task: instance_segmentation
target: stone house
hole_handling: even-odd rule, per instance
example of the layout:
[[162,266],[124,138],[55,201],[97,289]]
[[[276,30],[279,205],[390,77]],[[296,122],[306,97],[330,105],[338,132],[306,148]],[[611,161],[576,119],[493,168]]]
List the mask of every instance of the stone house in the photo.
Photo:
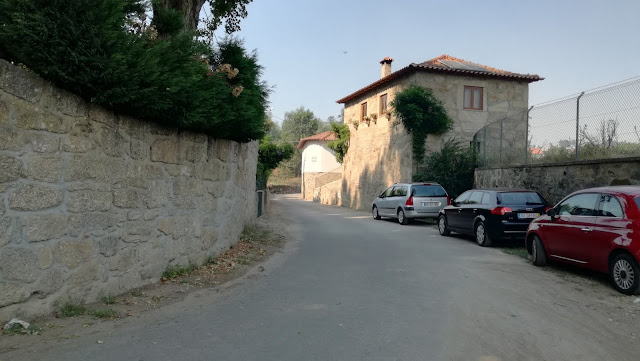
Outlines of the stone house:
[[[418,85],[429,89],[443,103],[448,114],[454,121],[453,129],[442,136],[428,136],[426,147],[428,152],[438,151],[445,140],[455,138],[465,143],[470,142],[477,131],[490,122],[511,114],[521,112],[525,114],[528,107],[528,84],[544,79],[536,75],[514,73],[474,63],[447,55],[443,55],[419,64],[414,63],[394,72],[390,71],[393,59],[387,57],[380,62],[382,66],[380,79],[336,101],[344,106],[344,119],[351,131],[350,148],[343,162],[342,205],[357,209],[368,209],[373,199],[393,182],[410,181],[417,165],[412,162],[411,137],[390,112],[389,106],[395,94],[410,85]],[[512,131],[525,132],[526,123],[523,115],[522,126]]]
[[319,201],[321,191],[319,188],[342,179],[342,166],[336,159],[334,151],[328,147],[328,142],[336,139],[334,131],[328,131],[300,139],[297,149],[301,149],[302,157],[302,167],[301,171],[302,177],[302,181],[301,190],[303,199]]

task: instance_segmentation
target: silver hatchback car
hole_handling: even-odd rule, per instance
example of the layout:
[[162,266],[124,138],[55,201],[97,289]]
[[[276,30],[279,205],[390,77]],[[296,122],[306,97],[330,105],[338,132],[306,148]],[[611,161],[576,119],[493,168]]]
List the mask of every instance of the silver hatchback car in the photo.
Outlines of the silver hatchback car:
[[380,194],[373,202],[372,207],[372,212],[373,218],[377,220],[386,217],[397,218],[400,224],[404,225],[409,223],[410,219],[427,218],[437,219],[441,209],[450,204],[450,199],[447,193],[441,185],[436,182],[421,182],[419,183],[397,183],[393,185]]

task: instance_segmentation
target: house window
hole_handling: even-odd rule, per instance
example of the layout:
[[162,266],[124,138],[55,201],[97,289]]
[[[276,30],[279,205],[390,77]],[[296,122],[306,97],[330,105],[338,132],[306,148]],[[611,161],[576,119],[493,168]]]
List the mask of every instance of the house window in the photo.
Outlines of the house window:
[[483,110],[483,88],[478,87],[464,86],[464,109],[479,110]]
[[381,94],[379,103],[380,105],[379,114],[381,115],[385,114],[384,113],[387,109],[387,95],[386,93],[382,95]]
[[361,113],[360,120],[361,122],[364,121],[364,117],[367,116],[367,103],[365,102],[361,104]]

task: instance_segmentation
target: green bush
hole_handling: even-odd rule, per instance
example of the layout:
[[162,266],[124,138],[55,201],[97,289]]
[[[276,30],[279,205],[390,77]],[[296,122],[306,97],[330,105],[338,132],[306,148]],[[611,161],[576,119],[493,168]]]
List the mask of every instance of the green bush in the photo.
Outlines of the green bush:
[[77,94],[86,100],[104,106],[117,112],[157,122],[165,126],[201,132],[220,138],[241,141],[261,138],[264,133],[264,109],[268,87],[260,80],[261,70],[255,53],[247,54],[240,41],[233,39],[223,40],[215,50],[195,39],[194,32],[179,32],[176,23],[182,20],[177,12],[165,11],[158,20],[158,25],[173,31],[169,36],[158,37],[156,29],[141,22],[146,10],[142,0],[0,0],[0,53],[6,59],[21,63],[56,85]]
[[335,134],[337,139],[328,142],[328,147],[334,151],[336,156],[336,160],[340,163],[342,163],[347,152],[349,147],[350,133],[349,127],[345,124],[331,123],[331,129]]
[[450,197],[455,198],[463,192],[473,187],[474,177],[474,172],[476,165],[476,157],[473,149],[461,146],[460,142],[454,139],[450,139],[444,143],[440,152],[434,152],[427,156],[425,164],[425,170],[414,175],[413,180],[417,182],[430,180],[436,181],[442,185],[448,193]]
[[296,150],[291,143],[274,144],[269,137],[265,137],[260,142],[258,160],[257,183],[257,189],[263,189],[266,187],[268,179],[272,171],[283,161],[290,159],[294,154]]

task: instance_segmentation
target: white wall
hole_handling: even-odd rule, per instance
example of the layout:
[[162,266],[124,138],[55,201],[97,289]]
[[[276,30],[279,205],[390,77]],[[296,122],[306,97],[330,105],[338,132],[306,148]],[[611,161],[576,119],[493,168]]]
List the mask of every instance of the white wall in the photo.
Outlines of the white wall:
[[333,151],[327,147],[327,141],[307,141],[302,149],[302,173],[321,173],[334,171],[335,172],[340,172],[341,164],[337,162]]

